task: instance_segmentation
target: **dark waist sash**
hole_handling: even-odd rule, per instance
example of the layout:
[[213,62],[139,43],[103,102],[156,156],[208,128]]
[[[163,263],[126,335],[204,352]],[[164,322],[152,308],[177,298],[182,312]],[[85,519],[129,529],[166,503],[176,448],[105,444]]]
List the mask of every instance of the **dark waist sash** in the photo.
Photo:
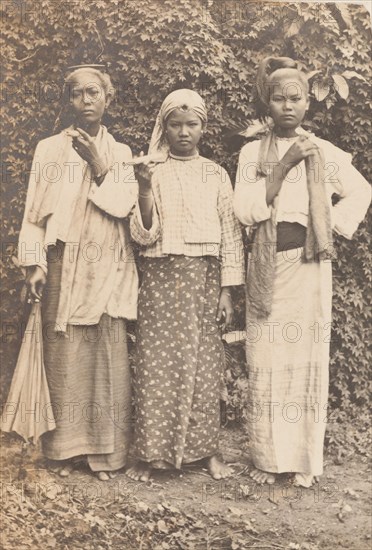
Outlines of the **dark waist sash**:
[[284,221],[277,224],[277,252],[289,250],[305,246],[306,236],[306,227],[296,222],[294,223]]

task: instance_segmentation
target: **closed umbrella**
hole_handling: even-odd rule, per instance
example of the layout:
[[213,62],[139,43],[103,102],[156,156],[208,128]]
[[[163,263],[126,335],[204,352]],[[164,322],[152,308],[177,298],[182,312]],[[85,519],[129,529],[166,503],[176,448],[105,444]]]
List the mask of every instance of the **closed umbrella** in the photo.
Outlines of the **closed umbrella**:
[[56,426],[51,406],[49,390],[46,377],[43,358],[41,307],[40,302],[36,302],[32,306],[19,354],[7,401],[2,412],[1,429],[6,432],[15,432],[22,436],[27,442],[32,439],[35,444],[43,433],[55,429]]

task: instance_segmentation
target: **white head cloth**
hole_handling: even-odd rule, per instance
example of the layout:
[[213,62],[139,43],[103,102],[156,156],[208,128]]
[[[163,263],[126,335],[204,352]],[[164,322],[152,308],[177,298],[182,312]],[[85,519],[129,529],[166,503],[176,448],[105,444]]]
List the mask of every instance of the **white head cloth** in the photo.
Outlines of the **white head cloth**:
[[207,110],[203,98],[195,91],[188,89],[179,89],[169,94],[163,102],[157,117],[150,142],[148,154],[154,155],[161,154],[168,156],[169,150],[169,146],[163,136],[164,128],[164,124],[166,120],[172,112],[178,109],[184,112],[193,111],[205,124],[207,121]]

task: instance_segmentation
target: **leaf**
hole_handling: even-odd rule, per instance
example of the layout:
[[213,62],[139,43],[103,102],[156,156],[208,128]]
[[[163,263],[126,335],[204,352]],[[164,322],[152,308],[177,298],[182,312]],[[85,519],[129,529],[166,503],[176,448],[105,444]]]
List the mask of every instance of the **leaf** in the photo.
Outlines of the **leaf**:
[[141,512],[147,512],[149,510],[149,506],[145,503],[141,501],[140,501],[136,503],[136,509]]
[[294,20],[290,25],[286,32],[286,36],[289,38],[298,34],[300,31],[303,25],[303,22],[299,20]]
[[157,522],[157,526],[159,531],[164,533],[168,533],[169,532],[169,528],[167,526],[164,520],[160,520]]
[[313,83],[312,90],[316,98],[319,102],[323,101],[328,95],[330,91],[330,87],[328,83],[329,82],[317,80]]
[[355,72],[357,71],[351,71],[347,70],[342,73],[342,76],[347,79],[356,78],[365,82],[367,82],[367,81],[364,76],[359,73]]
[[240,509],[232,506],[228,508],[229,511],[235,515],[240,516],[243,514],[243,511]]
[[322,71],[318,70],[314,70],[307,73],[306,78],[307,76],[307,80],[309,80],[315,76],[315,75],[320,73]]
[[257,534],[258,532],[252,524],[250,520],[245,520],[244,524],[245,526],[245,530],[246,530],[252,533],[256,533]]
[[338,74],[333,74],[332,77],[334,81],[335,85],[335,88],[337,92],[341,98],[346,100],[349,95],[349,87],[347,82],[344,77]]

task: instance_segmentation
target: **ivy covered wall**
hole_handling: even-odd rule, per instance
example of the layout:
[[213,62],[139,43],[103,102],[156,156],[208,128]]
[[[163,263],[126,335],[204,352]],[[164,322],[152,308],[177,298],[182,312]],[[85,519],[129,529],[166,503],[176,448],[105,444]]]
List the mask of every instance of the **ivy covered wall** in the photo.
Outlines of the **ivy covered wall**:
[[[312,102],[307,124],[318,136],[330,140],[353,155],[358,169],[368,178],[371,158],[371,114],[369,70],[371,33],[369,16],[363,7],[349,4],[321,4],[196,0],[81,0],[58,2],[51,0],[4,2],[2,6],[3,73],[2,90],[3,113],[2,152],[2,316],[3,392],[7,390],[15,364],[20,337],[19,325],[23,317],[19,296],[22,284],[19,272],[12,262],[24,207],[28,172],[36,142],[52,133],[59,112],[64,70],[71,65],[87,62],[105,62],[118,90],[104,122],[116,138],[129,144],[135,154],[146,147],[158,109],[165,95],[176,88],[190,87],[200,92],[208,104],[210,120],[202,145],[202,153],[222,164],[234,175],[239,149],[245,139],[234,135],[234,128],[246,126],[255,118],[255,73],[259,60],[265,55],[287,55],[298,59],[307,71],[313,71]],[[372,353],[368,345],[368,306],[370,302],[371,256],[366,221],[352,242],[337,238],[338,258],[334,266],[334,327],[332,336],[331,383],[331,401],[340,414],[353,415],[368,401],[368,369]],[[237,401],[243,396],[244,365],[239,364],[240,374],[230,373],[230,390]],[[236,328],[244,328],[244,306],[242,294],[236,293]]]

